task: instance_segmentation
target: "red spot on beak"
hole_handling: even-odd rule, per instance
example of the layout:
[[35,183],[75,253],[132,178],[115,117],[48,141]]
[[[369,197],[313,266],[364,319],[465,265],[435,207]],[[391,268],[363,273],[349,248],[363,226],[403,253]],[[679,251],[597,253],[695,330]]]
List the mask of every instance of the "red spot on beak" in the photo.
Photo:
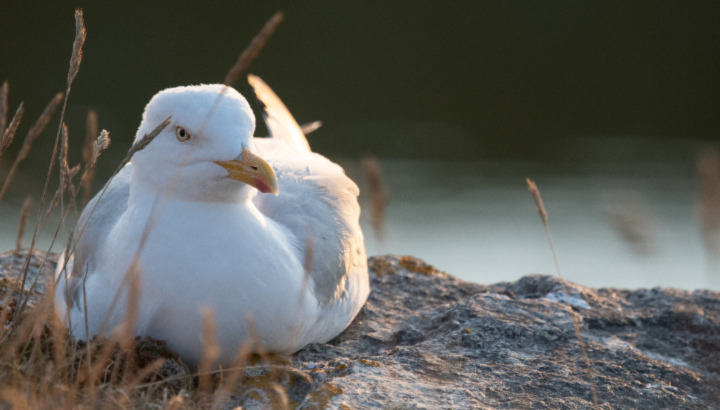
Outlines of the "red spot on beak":
[[259,178],[255,178],[254,181],[254,187],[263,193],[267,193],[271,192],[271,187],[263,180]]

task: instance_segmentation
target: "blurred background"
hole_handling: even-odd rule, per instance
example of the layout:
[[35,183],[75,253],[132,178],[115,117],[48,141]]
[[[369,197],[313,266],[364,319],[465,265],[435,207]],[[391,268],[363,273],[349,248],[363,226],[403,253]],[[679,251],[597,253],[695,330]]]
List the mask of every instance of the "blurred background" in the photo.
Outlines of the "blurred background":
[[[525,184],[526,176],[536,180],[544,200],[564,277],[587,286],[638,287],[667,286],[720,289],[718,166],[717,146],[720,141],[720,2],[690,1],[379,1],[347,2],[313,1],[201,2],[175,1],[106,3],[3,1],[0,5],[0,80],[10,81],[10,113],[24,100],[26,112],[15,143],[0,159],[0,181],[4,180],[25,134],[55,92],[63,91],[74,34],[73,8],[83,7],[88,34],[82,64],[71,92],[66,115],[72,150],[71,163],[79,163],[87,112],[95,109],[100,127],[109,130],[113,142],[100,159],[93,189],[98,191],[130,147],[145,104],[160,89],[180,85],[220,82],[245,47],[273,13],[283,9],[286,17],[250,69],[273,88],[301,124],[321,119],[324,125],[308,137],[314,150],[342,164],[362,188],[363,219],[369,254],[411,254],[463,279],[486,283],[516,279],[528,273],[556,273],[543,227]],[[29,193],[39,199],[57,126],[57,116],[36,143],[0,206],[0,251],[14,249],[21,205]],[[382,185],[388,194],[381,233],[371,227],[372,191]],[[378,159],[382,178],[369,177],[360,159],[370,154]],[[244,79],[235,86],[260,112]],[[46,229],[39,248],[48,246],[54,229]],[[260,120],[257,135],[267,133]],[[32,230],[23,239],[27,247]]]

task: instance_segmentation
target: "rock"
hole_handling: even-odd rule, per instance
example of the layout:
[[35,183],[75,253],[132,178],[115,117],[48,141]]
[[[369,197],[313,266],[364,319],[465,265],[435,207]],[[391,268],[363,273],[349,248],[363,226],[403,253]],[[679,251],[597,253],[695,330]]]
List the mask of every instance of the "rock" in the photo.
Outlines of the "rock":
[[[289,358],[247,365],[242,381],[224,394],[224,407],[257,408],[288,405],[301,408],[479,408],[590,408],[593,404],[591,386],[595,387],[600,408],[710,408],[720,406],[720,293],[702,290],[693,292],[675,289],[591,289],[549,276],[529,275],[515,282],[484,285],[464,282],[412,257],[383,256],[369,259],[372,292],[366,305],[347,330],[327,344],[311,344]],[[575,311],[592,369],[592,379],[586,367],[570,313]]]
[[372,294],[352,326],[328,344],[308,346],[292,357],[292,367],[310,374],[314,385],[299,407],[313,408],[336,407],[467,408],[490,407],[513,408],[590,408],[592,404],[591,384],[578,343],[570,311],[576,311],[592,368],[594,384],[601,408],[704,408],[720,406],[720,293],[709,291],[690,292],[676,289],[644,289],[633,291],[613,289],[592,289],[568,282],[550,276],[530,275],[515,282],[486,286],[465,282],[437,270],[415,258],[388,256],[370,258]]
[[34,249],[28,260],[28,250],[22,250],[19,252],[12,251],[0,254],[0,298],[5,298],[11,295],[11,298],[17,299],[19,295],[19,286],[18,281],[22,281],[22,277],[20,274],[25,263],[28,262],[27,276],[25,277],[24,295],[29,295],[27,304],[31,306],[37,302],[36,295],[44,295],[47,291],[49,280],[53,273],[57,259],[57,255],[49,254]]

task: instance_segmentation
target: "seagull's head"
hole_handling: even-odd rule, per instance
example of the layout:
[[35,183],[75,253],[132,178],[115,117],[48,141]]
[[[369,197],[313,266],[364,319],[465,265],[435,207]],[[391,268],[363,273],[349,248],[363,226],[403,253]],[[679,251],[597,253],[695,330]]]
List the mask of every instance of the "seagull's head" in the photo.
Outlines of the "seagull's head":
[[139,184],[156,191],[189,200],[232,202],[249,199],[256,191],[277,194],[278,188],[276,176],[271,166],[252,151],[255,117],[246,99],[234,89],[220,84],[170,88],[157,93],[147,105],[135,139],[136,142],[151,132],[169,116],[172,121],[148,146],[133,156],[133,184]]

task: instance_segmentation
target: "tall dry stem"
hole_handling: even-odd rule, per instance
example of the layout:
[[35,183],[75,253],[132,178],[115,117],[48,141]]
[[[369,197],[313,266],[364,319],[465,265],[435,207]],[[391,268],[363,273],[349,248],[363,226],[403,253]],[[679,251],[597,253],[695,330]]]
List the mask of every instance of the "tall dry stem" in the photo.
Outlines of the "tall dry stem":
[[234,86],[238,79],[250,66],[284,18],[284,14],[279,10],[268,20],[262,29],[251,41],[247,48],[241,54],[236,62],[227,73],[223,83],[228,86]]
[[[538,213],[543,223],[548,241],[552,252],[556,267],[558,276],[561,280],[563,292],[567,298],[570,296],[567,286],[562,276],[558,259],[549,229],[548,222],[548,216],[542,198],[535,182],[528,178],[526,178],[528,189],[536,205]],[[599,408],[597,394],[594,379],[594,373],[580,329],[579,320],[576,313],[571,306],[570,313],[573,323],[574,328],[584,362],[586,366],[586,370],[589,381],[593,403],[596,408]]]

